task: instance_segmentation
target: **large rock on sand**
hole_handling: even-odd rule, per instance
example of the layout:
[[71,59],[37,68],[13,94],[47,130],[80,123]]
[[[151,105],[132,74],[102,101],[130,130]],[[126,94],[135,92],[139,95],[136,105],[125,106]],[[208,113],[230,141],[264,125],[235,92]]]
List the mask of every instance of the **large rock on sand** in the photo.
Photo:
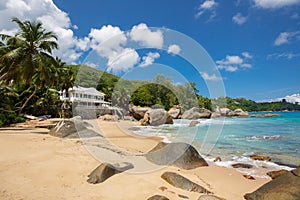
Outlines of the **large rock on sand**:
[[88,123],[81,120],[81,117],[76,117],[69,119],[65,119],[57,123],[56,126],[50,129],[49,134],[53,136],[63,138],[67,138],[94,137],[101,136],[101,135],[94,131],[90,129],[93,126]]
[[100,165],[88,175],[89,179],[86,181],[93,184],[101,183],[103,182],[112,176],[116,174],[121,173],[125,171],[133,168],[133,166],[131,163],[123,162],[125,163],[120,163],[112,165],[111,164],[103,163]]
[[155,164],[160,165],[170,165],[178,167],[182,169],[193,169],[198,167],[207,166],[208,166],[207,162],[204,160],[194,147],[188,144],[184,143],[167,143],[161,142],[145,155],[146,159]]
[[183,119],[187,119],[192,120],[203,118],[210,118],[211,116],[211,111],[207,109],[203,108],[194,107],[184,112],[181,118]]
[[168,112],[163,109],[150,109],[145,113],[144,117],[141,122],[141,125],[147,126],[148,125],[152,126],[156,126],[164,124],[173,124],[173,119],[168,113]]
[[231,111],[228,113],[227,114],[228,117],[235,117],[233,116],[242,117],[248,117],[249,115],[250,114],[246,111],[241,110],[243,109],[236,109],[233,111]]
[[139,120],[143,119],[145,114],[150,108],[148,107],[138,107],[133,105],[129,105],[129,111],[133,117],[137,120]]
[[246,200],[277,200],[299,200],[300,198],[300,167],[296,169],[285,173],[273,180],[267,183],[252,193],[248,194],[244,196]]
[[288,170],[287,170],[281,169],[283,170],[273,171],[267,172],[267,175],[273,179],[277,178],[282,175],[288,172]]
[[174,172],[164,172],[160,177],[173,186],[187,191],[194,192],[210,194],[211,192],[206,189],[203,187],[197,184],[182,176]]

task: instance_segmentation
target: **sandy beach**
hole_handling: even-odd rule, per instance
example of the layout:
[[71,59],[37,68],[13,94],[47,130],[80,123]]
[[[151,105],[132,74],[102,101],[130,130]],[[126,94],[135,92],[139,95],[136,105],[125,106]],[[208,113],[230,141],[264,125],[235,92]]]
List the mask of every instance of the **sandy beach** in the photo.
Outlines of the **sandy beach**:
[[[198,199],[201,194],[196,192],[190,192],[172,186],[162,179],[161,176],[166,171],[176,172],[211,191],[217,196],[230,200],[238,200],[243,199],[243,195],[255,190],[270,180],[258,178],[251,180],[244,178],[242,174],[233,169],[212,165],[208,167],[202,167],[191,170],[183,170],[176,167],[165,166],[151,172],[135,173],[134,169],[113,176],[102,183],[96,184],[91,184],[87,182],[87,175],[102,163],[87,151],[84,142],[79,139],[62,139],[48,135],[48,129],[39,128],[8,128],[0,130],[0,176],[1,180],[0,187],[0,199],[93,199],[114,200],[127,199],[146,199],[154,195],[159,194],[172,199],[183,199],[183,195],[191,199]],[[100,121],[99,125],[103,134],[113,145],[133,154],[141,154],[150,150],[159,142],[159,138],[145,138],[132,135],[129,129],[132,123],[127,121],[113,122]]]

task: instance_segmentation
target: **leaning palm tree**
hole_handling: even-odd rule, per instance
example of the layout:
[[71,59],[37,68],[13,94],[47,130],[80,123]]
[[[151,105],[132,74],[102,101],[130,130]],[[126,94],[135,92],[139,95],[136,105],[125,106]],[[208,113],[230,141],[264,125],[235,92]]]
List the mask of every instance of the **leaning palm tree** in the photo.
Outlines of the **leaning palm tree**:
[[0,80],[4,80],[6,83],[13,82],[17,84],[29,84],[34,87],[32,94],[26,99],[19,111],[20,114],[30,100],[36,93],[39,87],[51,86],[53,83],[53,65],[54,59],[52,56],[52,50],[58,48],[57,39],[56,35],[52,32],[48,32],[42,27],[42,23],[37,21],[32,22],[28,21],[21,22],[18,18],[14,18],[11,20],[19,25],[20,31],[16,35],[12,36],[0,34],[0,37],[3,41],[0,47]]

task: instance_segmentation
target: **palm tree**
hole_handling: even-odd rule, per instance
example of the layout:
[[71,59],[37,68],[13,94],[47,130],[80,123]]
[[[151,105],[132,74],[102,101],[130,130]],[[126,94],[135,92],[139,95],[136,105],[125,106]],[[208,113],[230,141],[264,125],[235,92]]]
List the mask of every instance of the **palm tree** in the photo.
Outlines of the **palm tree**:
[[22,31],[13,36],[1,34],[0,35],[3,42],[0,46],[0,80],[4,80],[6,83],[13,82],[17,84],[33,84],[34,89],[30,96],[25,101],[19,111],[20,114],[30,100],[36,93],[39,87],[50,87],[53,85],[55,72],[53,67],[54,59],[51,55],[53,49],[58,49],[57,38],[53,32],[47,32],[42,26],[41,22],[33,21],[35,22],[26,21],[22,22],[17,18],[13,18],[12,21],[16,23]]
[[72,87],[73,87],[75,81],[76,75],[74,71],[71,66],[66,66],[66,62],[62,62],[62,60],[56,57],[54,64],[54,65],[57,70],[56,77],[57,82],[56,85],[58,85],[61,90],[66,90],[66,94],[68,94],[68,89]]

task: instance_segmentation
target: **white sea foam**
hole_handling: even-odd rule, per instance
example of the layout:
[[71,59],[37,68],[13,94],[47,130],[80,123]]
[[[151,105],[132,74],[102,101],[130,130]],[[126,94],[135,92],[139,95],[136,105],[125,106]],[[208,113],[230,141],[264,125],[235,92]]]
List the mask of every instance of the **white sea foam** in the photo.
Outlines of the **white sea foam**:
[[251,140],[277,140],[281,138],[283,136],[279,135],[270,135],[272,136],[266,135],[256,135],[254,136],[246,136],[246,139]]
[[251,158],[244,156],[238,156],[234,155],[230,158],[226,158],[221,161],[215,162],[213,162],[215,158],[202,156],[211,164],[214,165],[214,164],[220,166],[230,168],[232,168],[232,165],[238,163],[249,164],[253,166],[253,167],[249,169],[241,168],[237,168],[236,170],[244,174],[250,175],[255,177],[266,178],[270,178],[265,174],[270,171],[275,171],[279,170],[284,169],[289,171],[295,168],[292,168],[287,166],[279,165],[275,163],[267,161],[252,160]]

